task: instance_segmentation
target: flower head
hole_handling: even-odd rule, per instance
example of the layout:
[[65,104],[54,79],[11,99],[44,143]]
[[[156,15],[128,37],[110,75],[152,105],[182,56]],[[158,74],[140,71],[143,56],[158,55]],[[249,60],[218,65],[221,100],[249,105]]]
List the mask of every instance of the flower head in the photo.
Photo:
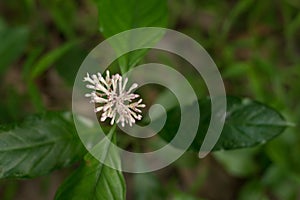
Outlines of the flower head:
[[126,85],[128,81],[128,78],[123,79],[119,74],[112,75],[111,78],[109,71],[106,71],[106,76],[105,78],[99,73],[91,75],[87,74],[83,81],[88,83],[86,87],[93,90],[91,93],[87,93],[85,96],[91,99],[90,103],[101,104],[93,110],[96,112],[102,112],[101,116],[100,121],[104,122],[107,118],[111,118],[110,124],[119,123],[124,127],[125,123],[130,125],[130,126],[138,120],[141,120],[142,117],[140,108],[144,108],[146,104],[142,104],[142,99],[132,102],[140,96],[132,91],[138,87],[137,83],[132,84],[130,88],[126,91]]

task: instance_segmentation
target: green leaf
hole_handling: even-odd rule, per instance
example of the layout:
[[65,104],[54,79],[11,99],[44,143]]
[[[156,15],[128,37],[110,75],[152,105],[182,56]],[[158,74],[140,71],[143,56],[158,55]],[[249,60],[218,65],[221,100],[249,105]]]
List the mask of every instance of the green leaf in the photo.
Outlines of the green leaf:
[[52,65],[60,58],[77,43],[75,42],[69,42],[51,51],[44,56],[39,60],[36,63],[32,69],[30,77],[31,79],[32,80],[38,77],[39,76]]
[[[85,157],[85,162],[64,182],[58,190],[55,199],[58,200],[80,200],[84,199],[91,200],[89,199],[100,200],[108,200],[113,199],[120,200],[125,199],[125,183],[124,178],[121,171],[113,169],[101,163],[91,155],[87,154]],[[105,160],[108,159],[112,161],[119,170],[121,167],[121,165],[119,157],[117,152],[110,148],[111,140],[114,134],[114,129],[112,129],[107,136],[108,140],[102,140],[92,149],[98,153],[97,155]]]
[[76,161],[86,152],[78,137],[70,114],[52,113],[47,113],[45,114],[32,116],[26,119],[22,124],[11,127],[1,127],[0,136],[0,178],[30,178],[46,174],[58,168],[61,168],[67,166]]
[[32,82],[34,81],[29,81],[27,85],[28,89],[28,94],[29,98],[31,101],[31,103],[37,112],[42,112],[47,108],[44,105],[42,97],[42,95],[39,90],[38,86],[34,83]]
[[99,16],[100,30],[106,38],[107,38],[121,32],[135,28],[144,27],[165,27],[167,24],[167,0],[152,0],[148,1],[130,0],[113,0],[109,1],[105,0],[95,0],[98,6]]
[[30,76],[32,69],[33,68],[36,61],[40,55],[41,55],[43,50],[44,50],[44,46],[42,44],[39,46],[34,46],[36,47],[27,53],[27,57],[22,67],[22,75],[23,79],[26,83],[30,82]]
[[76,45],[64,54],[64,56],[57,60],[56,64],[55,62],[56,69],[60,75],[69,86],[73,86],[75,78],[81,64],[87,55],[88,54],[88,50],[83,45],[83,43],[79,43]]
[[[127,30],[143,27],[166,27],[168,18],[167,1],[165,0],[153,0],[149,1],[129,0],[113,0],[109,1],[105,0],[95,0],[98,6],[99,16],[100,30],[106,38]],[[119,58],[119,63],[123,72],[129,69],[135,65],[140,61],[147,50],[139,50],[127,54]],[[117,50],[121,47],[113,47]],[[124,40],[119,42],[124,44]],[[147,40],[147,36],[145,36],[145,40]],[[156,36],[161,38],[161,35]],[[125,42],[130,43],[130,40]],[[118,46],[122,46],[120,43]],[[129,44],[125,44],[128,46]]]
[[24,109],[24,96],[19,94],[17,90],[16,89],[12,87],[10,90],[3,94],[5,97],[0,100],[0,122],[3,123],[7,124],[21,119],[24,118],[25,114]]
[[[287,123],[283,117],[275,110],[261,103],[248,99],[243,99],[235,97],[227,97],[227,114],[225,123],[220,137],[217,143],[212,150],[223,150],[236,149],[250,147],[265,143],[283,132],[287,126]],[[200,122],[197,134],[189,149],[195,151],[199,151],[209,125],[211,114],[211,104],[209,99],[205,99],[198,102],[200,107]],[[177,107],[168,111],[168,118],[164,128],[159,134],[164,139],[167,141],[171,141],[174,136],[175,136],[180,118],[180,109]],[[190,107],[188,105],[183,111],[187,113],[192,112]]]
[[4,24],[0,22],[0,39],[1,43],[0,48],[0,74],[4,72],[7,67],[21,55],[27,43],[29,33],[27,28],[25,27],[11,28],[7,28]]
[[45,105],[44,107],[42,96],[40,92],[38,87],[33,80],[32,81],[30,75],[31,77],[32,68],[35,67],[34,63],[38,57],[42,52],[44,48],[43,46],[38,46],[29,53],[28,52],[27,58],[23,66],[22,74],[24,82],[26,83],[28,91],[27,95],[28,97],[31,101],[31,103],[37,112],[43,112],[45,109]]

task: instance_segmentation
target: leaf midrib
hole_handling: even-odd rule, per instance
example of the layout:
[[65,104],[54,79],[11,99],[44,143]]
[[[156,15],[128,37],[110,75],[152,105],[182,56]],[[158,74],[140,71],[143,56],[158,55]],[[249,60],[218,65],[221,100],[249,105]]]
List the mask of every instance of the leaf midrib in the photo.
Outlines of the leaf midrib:
[[63,141],[68,139],[72,139],[73,141],[74,137],[63,137],[55,138],[55,139],[44,142],[38,142],[34,144],[29,146],[29,145],[18,147],[10,148],[6,149],[2,149],[1,147],[0,152],[16,151],[18,150],[31,149],[42,146],[46,146],[50,145],[54,143],[57,143],[57,141]]

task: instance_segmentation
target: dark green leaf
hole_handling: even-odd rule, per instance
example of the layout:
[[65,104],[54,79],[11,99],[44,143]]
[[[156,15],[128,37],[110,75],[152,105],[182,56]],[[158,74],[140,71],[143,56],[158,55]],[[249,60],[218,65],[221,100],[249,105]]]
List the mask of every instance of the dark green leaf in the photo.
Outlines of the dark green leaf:
[[167,23],[167,0],[152,0],[148,1],[130,0],[113,0],[109,1],[103,0],[95,0],[98,6],[99,14],[100,30],[103,34],[107,38],[118,33],[135,28],[144,27],[165,27]]
[[23,27],[13,28],[7,28],[4,24],[0,23],[0,39],[1,43],[0,48],[0,73],[2,73],[6,68],[7,67],[20,56],[24,49],[26,45],[28,38],[29,33],[27,28]]
[[[167,24],[168,13],[167,10],[167,0],[153,0],[149,1],[129,0],[113,0],[109,1],[103,0],[95,0],[98,6],[100,27],[100,30],[106,38],[124,31],[136,28],[145,27],[165,27]],[[147,50],[141,50],[129,53],[124,56],[120,57],[119,62],[121,67],[124,71],[130,68],[139,62]],[[118,50],[117,46],[115,49]],[[147,37],[144,38],[147,40]]]
[[31,72],[30,77],[32,80],[38,77],[39,76],[52,65],[76,44],[76,42],[69,42],[51,51],[45,55],[39,60],[36,63],[33,67]]
[[42,45],[38,46],[35,46],[35,48],[28,52],[27,57],[22,67],[22,75],[23,79],[25,82],[29,82],[30,80],[30,76],[32,69],[33,68],[35,63],[37,59],[42,53],[43,49],[44,51],[44,46]]
[[[109,200],[113,199],[120,200],[125,199],[125,182],[122,173],[119,171],[111,168],[101,163],[91,155],[87,154],[85,157],[85,162],[64,182],[57,192],[55,199],[58,200],[80,200],[84,199],[89,200]],[[93,150],[97,152],[97,156],[101,157],[105,160],[108,159],[112,161],[119,170],[120,168],[120,160],[117,152],[110,148],[110,141],[114,134],[114,129],[111,129],[110,133],[107,136],[109,140],[103,140],[99,142]]]
[[35,83],[33,79],[32,81],[30,75],[31,77],[32,68],[35,67],[34,63],[38,57],[42,53],[43,47],[44,46],[38,46],[29,53],[23,67],[22,75],[24,80],[26,84],[28,89],[28,93],[27,94],[29,99],[30,99],[33,106],[37,112],[43,112],[45,109],[45,107],[43,103],[42,96],[37,85]]
[[[251,147],[256,145],[265,143],[281,133],[282,133],[287,126],[287,123],[283,117],[275,110],[258,102],[247,99],[242,99],[234,97],[227,97],[227,114],[225,123],[220,137],[217,143],[212,150],[233,149]],[[200,123],[196,137],[189,149],[195,151],[199,151],[209,125],[211,114],[211,106],[210,99],[200,100],[199,103],[201,116],[200,117]],[[176,133],[181,113],[178,107],[168,110],[168,118],[163,130],[159,133],[161,137],[167,141],[171,141]],[[189,113],[191,111],[188,105],[184,112]]]
[[42,95],[39,90],[38,86],[34,83],[32,82],[34,81],[29,81],[27,86],[28,88],[28,95],[31,101],[31,103],[37,112],[42,112],[46,109],[43,102]]
[[0,178],[27,178],[39,176],[50,172],[58,168],[64,167],[79,159],[85,151],[77,135],[70,113],[61,114],[57,113],[48,113],[46,114],[33,116],[28,118],[20,125],[12,127],[1,127],[0,140]]
[[76,45],[64,54],[64,56],[57,60],[57,62],[55,64],[58,72],[68,85],[73,86],[76,75],[79,68],[81,64],[87,55],[88,54],[88,50],[85,48],[84,48],[82,44],[78,44]]
[[4,92],[2,93],[5,98],[2,98],[0,101],[0,122],[3,123],[7,124],[21,119],[24,118],[25,113],[23,109],[24,102],[23,100],[24,96],[21,96],[17,91],[15,88],[11,88],[10,90],[5,93]]

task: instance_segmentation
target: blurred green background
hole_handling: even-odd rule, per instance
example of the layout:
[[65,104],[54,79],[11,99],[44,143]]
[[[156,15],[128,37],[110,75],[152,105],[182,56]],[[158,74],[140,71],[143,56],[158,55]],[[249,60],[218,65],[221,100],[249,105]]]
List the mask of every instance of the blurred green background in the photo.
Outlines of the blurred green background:
[[[294,127],[289,128],[280,136],[265,145],[254,148],[214,153],[202,160],[198,159],[196,154],[188,153],[171,166],[157,172],[140,175],[125,174],[128,189],[127,194],[128,199],[196,199],[229,200],[233,199],[250,200],[258,199],[291,200],[300,199],[300,129],[299,125],[300,113],[300,45],[300,0],[241,0],[208,1],[200,0],[170,0],[168,5],[169,13],[169,28],[185,33],[203,45],[217,64],[222,74],[228,94],[233,95],[250,97],[265,103],[279,110]],[[95,3],[91,0],[64,1],[54,0],[5,0],[0,2],[0,69],[1,83],[0,124],[20,121],[28,114],[41,112],[45,109],[56,110],[70,110],[72,84],[77,70],[87,53],[96,45],[104,39],[98,29],[98,13]],[[52,199],[58,186],[72,169],[70,168],[38,179],[17,181],[7,180],[0,182],[0,198],[5,200],[14,199]]]

